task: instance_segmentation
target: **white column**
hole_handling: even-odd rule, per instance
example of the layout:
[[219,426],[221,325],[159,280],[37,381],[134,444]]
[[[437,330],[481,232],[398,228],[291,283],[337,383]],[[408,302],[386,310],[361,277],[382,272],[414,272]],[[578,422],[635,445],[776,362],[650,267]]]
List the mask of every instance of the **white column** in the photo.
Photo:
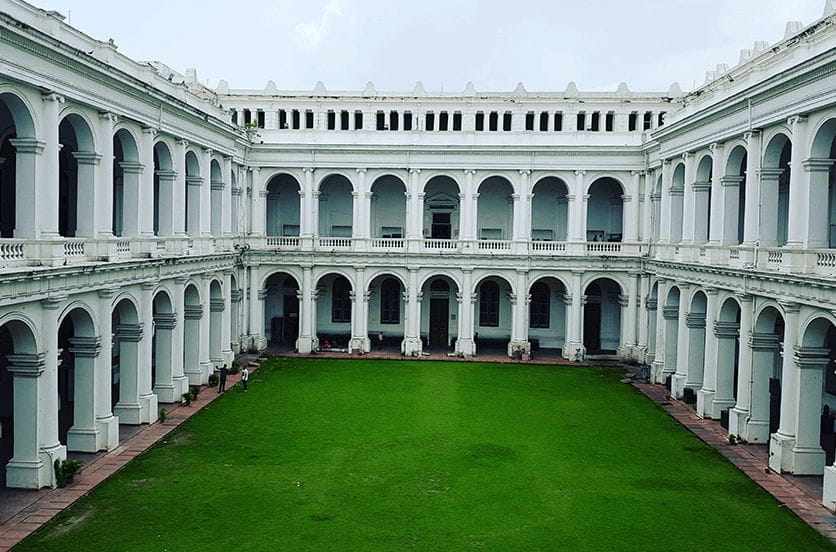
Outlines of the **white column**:
[[186,236],[186,219],[188,215],[185,210],[187,188],[185,155],[188,142],[184,140],[176,140],[174,155],[175,179],[173,182],[173,202],[171,206],[173,225],[173,232],[175,236]]
[[303,271],[303,276],[300,290],[302,294],[300,306],[300,334],[296,346],[298,353],[309,353],[316,347],[315,340],[315,331],[314,327],[316,314],[315,309],[315,300],[314,296],[315,292],[312,279],[312,265],[305,265],[301,267]]
[[253,194],[252,211],[251,215],[252,219],[252,234],[258,236],[265,236],[267,192],[262,181],[260,167],[252,167],[252,186]]
[[806,157],[808,128],[806,116],[792,116],[788,122],[792,132],[789,191],[789,214],[788,219],[787,242],[786,246],[790,248],[802,248],[805,241],[807,220],[809,216],[809,204],[807,203],[809,195],[809,183],[803,163]]
[[653,170],[649,168],[644,175],[644,187],[643,192],[640,198],[642,202],[641,217],[641,234],[640,241],[650,242],[653,235],[654,200],[654,192],[655,174]]
[[568,213],[570,232],[569,236],[569,241],[578,242],[586,242],[586,205],[588,197],[586,194],[585,183],[585,179],[586,171],[580,170],[574,171],[575,177],[575,185],[569,198],[569,215]]
[[209,374],[213,372],[213,369],[210,358],[210,335],[211,303],[210,294],[211,274],[200,274],[200,289],[202,313],[199,324],[199,351],[200,379],[201,384],[207,383]]
[[[682,236],[681,243],[690,244],[694,242],[694,233],[695,211],[696,206],[694,184],[696,177],[696,162],[694,153],[690,152],[685,152],[682,157],[685,163],[684,178],[684,190],[682,220]],[[676,224],[680,221],[672,220],[672,224]]]
[[699,417],[706,418],[711,418],[711,409],[717,387],[717,381],[718,365],[720,361],[718,357],[718,338],[715,328],[718,312],[718,290],[713,288],[705,288],[706,298],[706,312],[704,322],[704,346],[701,350],[704,363],[701,385],[697,393],[697,399],[696,410]]
[[639,274],[638,317],[638,329],[636,359],[641,363],[646,363],[646,355],[650,352],[649,347],[649,304],[645,301],[649,301],[650,285],[650,278],[649,274]]
[[[139,358],[141,350],[139,344],[143,337],[144,329],[142,323],[131,324],[122,322],[115,328],[115,334],[119,344],[119,400],[113,409],[114,413],[119,419],[120,424],[138,425],[142,423],[142,408],[139,401],[139,373],[141,369],[143,359]],[[138,316],[142,317],[141,311]]]
[[672,164],[670,159],[664,159],[662,166],[662,184],[659,232],[659,238],[658,242],[662,244],[667,244],[671,243],[671,205],[672,172]]
[[638,226],[640,222],[640,215],[639,211],[640,205],[639,199],[641,195],[640,192],[640,181],[643,171],[631,171],[632,179],[630,191],[622,196],[624,213],[623,222],[623,241],[629,243],[638,242]]
[[[722,181],[724,174],[723,160],[725,160],[724,151],[725,146],[721,143],[716,143],[711,145],[712,155],[712,170],[710,203],[708,207],[711,214],[708,232],[708,243],[714,245],[725,243],[724,229],[728,223],[729,212],[726,208],[726,200],[731,199],[724,188]],[[707,326],[707,335],[712,333],[711,328]],[[738,213],[736,208],[732,215]],[[738,192],[736,188],[730,192]]]
[[314,169],[310,167],[303,168],[304,180],[303,184],[304,188],[303,206],[303,210],[300,214],[300,225],[303,238],[310,239],[318,233],[318,219],[316,215],[318,199],[316,196],[314,188]]
[[822,407],[821,393],[823,388],[824,370],[830,364],[829,349],[796,347],[793,356],[798,373],[798,380],[794,398],[797,408],[797,417],[795,427],[796,440],[792,450],[791,472],[796,475],[821,475],[824,469],[825,455],[820,445],[820,419]]
[[[795,444],[795,433],[797,421],[798,401],[798,371],[793,354],[798,344],[799,322],[799,314],[800,306],[796,303],[786,301],[780,303],[784,313],[783,359],[782,357],[780,419],[778,431],[771,435],[769,449],[769,467],[778,472],[793,472],[792,458],[792,449]],[[805,401],[812,397],[804,397]],[[822,395],[820,390],[817,395]]]
[[757,131],[752,131],[745,134],[747,154],[747,165],[745,178],[744,240],[742,245],[752,248],[759,239],[760,213],[759,214],[760,197],[761,138],[761,133]]
[[40,439],[40,447],[39,458],[46,466],[47,476],[42,484],[51,485],[54,479],[53,463],[55,459],[66,459],[66,447],[60,443],[58,433],[58,360],[59,356],[58,341],[58,310],[63,298],[56,297],[41,300],[43,341],[45,354],[44,363],[44,370],[39,379],[40,388],[38,408],[38,416]]
[[356,184],[362,201],[358,207],[358,212],[359,218],[353,221],[353,225],[359,229],[355,233],[362,239],[367,239],[370,235],[371,211],[371,192],[367,185],[366,178],[367,168],[355,169],[358,175]]
[[99,439],[97,446],[97,450],[112,450],[119,445],[119,419],[113,415],[111,394],[112,386],[112,342],[113,338],[112,317],[112,302],[116,289],[100,289],[98,293],[97,311],[98,325],[100,334],[101,352],[96,360],[94,389],[96,410],[96,424]]
[[221,351],[223,362],[230,365],[233,359],[231,332],[232,322],[231,318],[232,312],[232,270],[225,270],[223,273],[223,295],[224,309],[222,313],[221,328]]
[[174,279],[173,296],[175,320],[175,327],[172,333],[172,355],[173,361],[172,366],[173,398],[175,402],[178,402],[184,393],[188,392],[188,380],[184,370],[184,345],[185,323],[185,308],[184,295],[185,287],[189,280],[185,277],[179,277]]
[[122,236],[129,237],[139,237],[140,227],[143,210],[147,208],[143,204],[149,199],[153,200],[153,184],[151,194],[144,193],[142,189],[142,181],[145,167],[140,163],[128,162],[121,162],[120,165],[123,173]]
[[508,355],[513,356],[514,351],[519,351],[525,354],[530,353],[530,343],[528,337],[528,306],[530,296],[528,292],[528,272],[524,269],[517,269],[516,288],[515,293],[511,296],[512,310],[512,315],[511,340],[508,346]]
[[418,286],[418,270],[413,268],[409,270],[408,287],[405,294],[407,314],[406,315],[406,330],[402,350],[405,355],[420,355],[422,350],[422,344],[420,338],[420,329],[421,303],[422,295]]
[[569,318],[567,325],[567,344],[563,353],[564,358],[575,361],[582,360],[585,354],[585,350],[581,338],[581,332],[583,313],[583,303],[584,297],[581,282],[583,271],[572,271],[571,294],[571,306],[568,310],[569,314]]
[[677,331],[677,356],[676,369],[672,379],[672,383],[671,394],[676,398],[681,398],[687,376],[689,352],[689,333],[687,325],[687,317],[690,306],[691,300],[690,284],[680,282],[676,283],[680,290]]
[[[154,205],[161,198],[155,198],[154,193],[154,139],[157,133],[155,129],[148,127],[143,127],[140,140],[141,156],[141,162],[143,169],[139,194],[139,235],[149,239],[154,236]],[[162,215],[162,205],[160,201],[160,210]]]
[[[108,189],[112,198],[112,181],[97,187],[96,170],[100,165],[101,157],[94,152],[75,152],[71,155],[76,159],[78,188],[77,196],[78,213],[75,236],[80,237],[96,237],[98,228],[106,223],[101,220],[103,211],[99,211],[102,194]],[[125,172],[124,179],[132,191],[136,193],[135,179],[137,179],[135,171],[131,171],[135,164],[129,163]],[[108,229],[112,229],[112,221],[109,216],[106,222]],[[112,213],[112,206],[108,204],[107,213]]]
[[222,175],[222,180],[224,184],[224,188],[222,192],[222,221],[221,226],[222,234],[227,237],[232,235],[232,184],[231,180],[232,166],[232,156],[224,156],[223,160]]
[[139,346],[139,353],[137,369],[138,381],[138,394],[141,411],[141,422],[146,423],[152,423],[158,420],[158,399],[152,388],[153,383],[151,370],[152,354],[152,343],[154,319],[153,312],[153,291],[156,283],[148,282],[141,285],[140,298],[140,316],[144,330]]
[[734,407],[729,411],[729,435],[743,435],[749,415],[751,400],[752,354],[751,344],[753,324],[753,295],[742,295],[738,297],[741,307],[739,335],[740,339],[737,386],[737,401]]
[[[708,241],[709,233],[709,222],[707,217],[711,208],[709,201],[709,195],[712,185],[711,181],[695,181],[691,186],[693,197],[693,242],[697,244],[704,244]],[[715,224],[715,219],[720,219],[720,213],[715,210],[711,225]]]
[[40,425],[39,405],[42,401],[42,395],[48,391],[43,384],[44,380],[42,376],[46,368],[44,353],[9,354],[7,369],[13,378],[13,393],[15,397],[13,415],[14,433],[13,456],[6,466],[6,486],[12,488],[24,488],[37,489],[51,484],[53,477],[53,468],[50,455],[41,454],[42,431]]
[[657,281],[657,298],[656,321],[656,333],[653,365],[651,369],[651,383],[663,383],[665,378],[665,372],[666,360],[665,356],[666,348],[666,328],[665,309],[666,299],[668,292],[668,281],[660,277]]
[[635,351],[637,343],[636,332],[636,323],[638,312],[638,295],[639,281],[641,274],[637,272],[630,272],[626,297],[623,296],[619,298],[621,306],[621,350],[620,355],[623,359],[628,360],[635,358]]
[[475,296],[472,289],[472,268],[463,268],[462,288],[457,295],[458,306],[458,335],[456,343],[456,351],[463,356],[472,356],[477,353],[476,348],[473,341],[474,321],[473,317]]
[[211,202],[211,163],[213,152],[210,148],[203,148],[199,157],[200,171],[200,175],[202,178],[202,182],[200,186],[199,201],[199,233],[202,237],[211,235],[211,221],[212,217]]
[[530,202],[530,180],[531,170],[519,170],[520,179],[519,188],[519,192],[516,196],[514,206],[514,223],[513,240],[528,242],[530,239],[530,232],[528,228],[531,213]]
[[370,293],[366,290],[365,271],[364,267],[355,267],[355,281],[352,286],[351,297],[352,301],[351,324],[351,330],[352,336],[350,347],[351,352],[365,353],[370,351],[370,342],[367,329],[368,323],[368,304],[370,297]]
[[176,358],[173,353],[174,332],[177,328],[175,312],[168,313],[154,312],[153,317],[155,349],[154,353],[155,371],[154,385],[153,389],[159,403],[172,403],[179,402],[181,395],[174,392],[173,371],[175,363],[182,364],[182,356]]
[[95,203],[92,208],[97,218],[95,222],[96,234],[101,238],[112,237],[113,190],[114,170],[113,164],[114,158],[113,140],[114,134],[114,126],[117,121],[116,115],[109,113],[99,113],[98,141],[101,158],[94,182],[96,183]]
[[473,192],[475,170],[468,169],[464,170],[465,178],[463,189],[459,196],[460,202],[459,240],[468,241],[475,239],[475,202],[479,196]]
[[266,290],[259,289],[259,265],[255,264],[249,266],[249,287],[250,307],[249,330],[251,340],[255,349],[260,350],[266,346],[266,341],[264,337],[264,324],[263,307],[265,295]]
[[[52,93],[42,95],[42,112],[41,133],[44,139],[42,143],[30,141],[23,154],[37,155],[42,149],[43,153],[37,160],[37,169],[32,180],[33,188],[18,187],[16,191],[17,206],[26,206],[25,210],[20,210],[17,218],[24,223],[19,232],[16,227],[16,236],[18,232],[23,237],[36,237],[39,232],[45,239],[58,237],[59,177],[59,123],[58,118],[60,107],[64,100],[62,96]],[[26,215],[31,217],[31,226],[26,224]],[[21,146],[15,145],[16,149],[21,153]]]
[[424,194],[420,188],[419,180],[421,169],[409,169],[409,188],[407,191],[407,198],[411,220],[408,219],[406,235],[408,239],[419,240],[423,239],[423,204]]
[[830,159],[806,159],[803,164],[808,185],[808,195],[803,199],[808,216],[803,222],[804,247],[809,249],[830,248],[829,225],[829,203],[830,168],[834,162]]

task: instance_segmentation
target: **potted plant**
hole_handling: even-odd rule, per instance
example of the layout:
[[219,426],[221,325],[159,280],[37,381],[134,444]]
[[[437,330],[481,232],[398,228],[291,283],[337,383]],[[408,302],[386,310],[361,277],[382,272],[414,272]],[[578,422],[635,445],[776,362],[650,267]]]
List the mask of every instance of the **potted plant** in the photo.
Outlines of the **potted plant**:
[[73,481],[76,474],[80,472],[82,464],[79,460],[69,459],[62,460],[56,459],[54,463],[55,476],[57,485],[62,488]]

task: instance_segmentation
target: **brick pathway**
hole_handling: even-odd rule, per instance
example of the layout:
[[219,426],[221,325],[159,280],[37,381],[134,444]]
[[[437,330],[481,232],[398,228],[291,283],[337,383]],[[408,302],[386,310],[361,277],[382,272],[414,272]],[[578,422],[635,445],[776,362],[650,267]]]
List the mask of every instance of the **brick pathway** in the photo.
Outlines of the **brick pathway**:
[[[134,458],[144,452],[204,407],[220,397],[215,388],[208,388],[204,386],[196,399],[190,406],[162,405],[167,411],[167,417],[165,422],[143,426],[133,435],[109,453],[99,453],[91,462],[84,465],[80,474],[76,475],[73,483],[64,488],[46,489],[35,491],[13,491],[14,503],[12,507],[17,509],[17,513],[11,513],[0,526],[0,551],[7,551],[90,491],[97,485],[118,471]],[[231,389],[240,379],[240,374],[228,376],[227,390]],[[251,373],[258,368],[258,360],[249,360]],[[242,358],[239,362],[243,364],[247,361]]]
[[820,504],[821,488],[809,484],[808,478],[804,478],[778,474],[768,468],[767,455],[763,453],[764,447],[733,445],[729,443],[727,434],[718,421],[699,418],[691,407],[681,401],[672,399],[664,386],[638,382],[632,384],[651,400],[658,404],[676,420],[704,442],[715,449],[764,489],[783,505],[812,527],[836,544],[836,517]]

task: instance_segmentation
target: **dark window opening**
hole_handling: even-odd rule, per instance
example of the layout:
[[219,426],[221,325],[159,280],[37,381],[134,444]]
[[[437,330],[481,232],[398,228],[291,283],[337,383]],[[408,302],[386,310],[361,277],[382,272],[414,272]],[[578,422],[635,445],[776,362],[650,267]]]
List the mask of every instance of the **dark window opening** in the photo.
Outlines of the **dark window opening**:
[[461,131],[462,129],[462,116],[461,112],[454,112],[453,117],[453,131]]
[[577,129],[578,131],[582,131],[586,130],[586,116],[585,112],[579,112],[577,115]]
[[283,109],[279,110],[278,114],[279,122],[279,129],[286,129],[288,128],[287,117],[287,111]]
[[481,283],[479,294],[480,309],[479,320],[480,326],[487,327],[499,327],[499,287],[495,282],[491,281]]
[[525,130],[528,131],[533,131],[534,129],[534,122],[535,116],[534,112],[528,112],[526,113],[525,124]]
[[231,118],[233,124],[238,124],[238,111],[236,110],[232,110],[231,117]]
[[332,323],[351,323],[351,307],[350,286],[348,281],[343,277],[339,277],[334,280],[332,287]]
[[499,117],[498,112],[492,111],[489,115],[489,131],[498,131],[498,125]]
[[362,111],[355,111],[354,116],[354,126],[355,130],[362,130],[363,128],[363,115]]
[[256,113],[257,120],[257,127],[262,129],[265,128],[266,120],[265,113],[264,111],[259,109]]
[[484,113],[482,112],[477,112],[475,116],[475,130],[478,131],[484,131]]
[[652,123],[652,112],[647,112],[644,114],[643,121],[643,130],[647,130],[651,129]]
[[435,130],[435,116],[433,112],[427,112],[425,118],[425,130],[430,131]]
[[538,281],[531,289],[530,310],[530,328],[549,328],[550,324],[550,291],[547,284]]
[[540,114],[539,129],[541,131],[548,131],[549,121],[549,116],[548,112],[543,112]]
[[248,109],[244,109],[244,125],[251,124],[252,120],[252,115],[250,110]]
[[562,112],[557,112],[554,116],[554,130],[557,131],[562,131],[562,125],[563,117]]
[[411,131],[413,127],[413,124],[412,113],[408,111],[404,112],[403,129],[405,131]]
[[386,119],[384,111],[378,111],[376,114],[376,130],[387,130],[386,125]]
[[600,129],[600,113],[598,112],[593,112],[591,116],[591,130],[594,131],[599,131]]
[[300,129],[300,114],[299,110],[293,110],[292,113],[292,123],[293,129]]
[[327,113],[327,129],[330,130],[335,130],[336,128],[336,115],[334,111],[330,109]]
[[629,114],[628,121],[628,131],[636,131],[637,129],[638,115],[636,112],[633,112]]
[[615,115],[612,111],[605,114],[605,131],[610,132],[614,131],[614,121]]
[[449,117],[448,112],[444,111],[439,113],[439,131],[447,131],[449,123]]
[[381,285],[380,314],[380,320],[381,324],[400,324],[400,306],[401,292],[399,282],[391,278],[387,278]]
[[305,115],[305,121],[306,129],[313,129],[314,127],[314,115],[313,111],[309,110],[306,110]]
[[665,115],[666,117],[666,112],[660,112],[658,115],[657,126],[661,126],[664,125]]
[[397,131],[399,128],[399,113],[396,111],[391,111],[389,115],[390,126],[389,130],[393,131]]
[[349,112],[343,109],[340,114],[340,126],[341,130],[349,130],[349,122],[350,118],[349,116]]
[[503,115],[503,131],[507,132],[512,130],[512,113],[510,112],[505,112]]

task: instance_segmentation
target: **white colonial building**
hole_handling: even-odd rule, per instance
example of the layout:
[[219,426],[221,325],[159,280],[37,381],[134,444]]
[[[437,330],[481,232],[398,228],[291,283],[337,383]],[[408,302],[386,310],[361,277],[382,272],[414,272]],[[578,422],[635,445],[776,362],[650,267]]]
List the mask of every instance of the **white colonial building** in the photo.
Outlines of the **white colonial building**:
[[[669,384],[674,395],[695,403],[698,415],[722,420],[738,440],[768,444],[772,467],[796,474],[822,474],[836,450],[831,411],[836,405],[836,19],[830,0],[821,19],[807,26],[790,22],[783,41],[742,50],[739,63],[709,71],[704,85],[685,95],[675,84],[664,92],[580,92],[573,83],[559,92],[483,92],[470,84],[460,93],[377,91],[370,82],[362,92],[329,91],[321,82],[312,91],[234,90],[222,81],[215,91],[200,84],[193,69],[182,76],[160,63],[139,63],[66,24],[62,16],[16,0],[1,0],[0,15],[0,456],[7,486],[35,488],[53,483],[53,461],[71,451],[93,452],[117,447],[120,424],[154,423],[159,404],[177,402],[190,384],[205,383],[214,366],[232,359],[234,352],[284,346],[304,354],[321,348],[366,353],[379,340],[409,356],[432,352],[474,356],[493,349],[509,355],[558,354],[570,360],[613,358],[649,365],[652,381]],[[836,495],[826,476],[825,504]]]

